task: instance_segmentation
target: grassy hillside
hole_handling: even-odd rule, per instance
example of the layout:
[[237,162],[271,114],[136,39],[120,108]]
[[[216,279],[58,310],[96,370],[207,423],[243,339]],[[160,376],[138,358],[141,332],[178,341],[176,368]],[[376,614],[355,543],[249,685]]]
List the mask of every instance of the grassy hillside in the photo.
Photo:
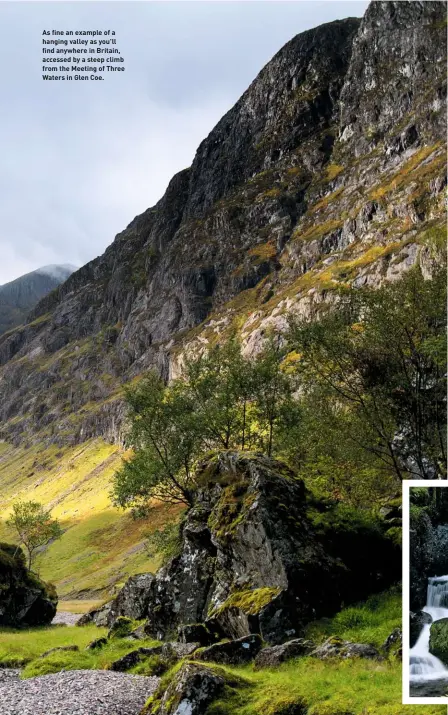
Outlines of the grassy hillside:
[[60,520],[64,533],[61,539],[51,544],[40,553],[36,561],[36,567],[42,578],[54,582],[61,598],[107,598],[115,585],[123,583],[129,575],[138,572],[155,570],[158,561],[147,557],[144,544],[146,534],[158,527],[170,517],[170,508],[164,505],[155,509],[149,521],[134,521],[131,516],[113,507],[109,497],[109,479],[122,460],[118,447],[96,440],[92,440],[79,446],[64,448],[53,446],[43,450],[37,446],[26,449],[0,443],[0,540],[15,541],[14,533],[4,524],[13,502],[19,499],[39,501],[52,510],[53,515]]

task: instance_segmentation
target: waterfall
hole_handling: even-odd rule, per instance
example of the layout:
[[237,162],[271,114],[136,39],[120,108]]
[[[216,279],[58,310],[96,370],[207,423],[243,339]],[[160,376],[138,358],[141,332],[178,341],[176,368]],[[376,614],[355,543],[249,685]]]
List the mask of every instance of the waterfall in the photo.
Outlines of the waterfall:
[[[410,681],[424,681],[438,679],[448,678],[448,670],[441,661],[429,652],[430,630],[432,624],[425,624],[416,643],[410,651]],[[428,578],[427,601],[426,606],[421,610],[431,616],[433,622],[444,618],[448,618],[448,575],[446,576]]]

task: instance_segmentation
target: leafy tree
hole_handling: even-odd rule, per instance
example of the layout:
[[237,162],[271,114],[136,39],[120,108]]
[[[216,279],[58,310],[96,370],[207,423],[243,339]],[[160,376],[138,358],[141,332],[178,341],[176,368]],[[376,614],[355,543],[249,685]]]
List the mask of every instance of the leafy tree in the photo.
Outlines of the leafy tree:
[[136,515],[143,514],[151,497],[168,502],[193,505],[195,488],[194,465],[207,451],[219,449],[263,449],[269,454],[273,453],[276,439],[280,444],[281,425],[286,425],[293,415],[291,377],[282,367],[286,350],[272,339],[254,362],[242,356],[240,344],[234,337],[225,343],[214,347],[204,354],[186,358],[184,376],[166,386],[161,378],[153,372],[126,391],[131,428],[127,443],[133,448],[133,455],[124,461],[122,467],[114,476],[112,496],[115,504],[122,507],[131,507]]
[[282,441],[289,431],[298,427],[300,410],[298,403],[293,396],[296,379],[295,372],[289,372],[287,360],[288,348],[279,335],[271,334],[261,352],[254,361],[252,369],[253,373],[253,400],[255,407],[256,415],[260,428],[260,445],[269,457],[273,455],[277,441],[279,448]]
[[445,473],[445,403],[446,281],[442,271],[431,280],[424,280],[419,269],[414,269],[399,281],[374,291],[352,291],[342,297],[337,308],[313,323],[291,322],[290,339],[292,347],[301,354],[300,369],[309,400],[316,396],[334,416],[333,428],[339,435],[349,453],[358,448],[375,457],[377,465],[400,479],[410,475],[422,477],[441,476]]
[[239,342],[233,337],[222,345],[217,345],[199,356],[186,358],[184,376],[194,401],[205,443],[211,448],[229,449],[238,445],[244,449],[246,439],[247,421],[247,404],[251,396],[251,374],[248,361],[243,358]]
[[128,444],[134,448],[134,455],[129,459],[124,461],[121,469],[115,474],[112,494],[114,502],[119,506],[139,508],[153,498],[172,503],[192,504],[192,492],[193,482],[192,465],[204,442],[191,392],[186,383],[180,380],[175,381],[167,388],[161,378],[155,372],[151,372],[134,387],[126,389],[126,396],[130,411],[131,430],[128,439]]
[[30,571],[35,553],[38,548],[47,544],[52,540],[60,538],[63,533],[59,522],[51,517],[51,512],[43,507],[42,504],[33,501],[25,502],[20,501],[13,504],[12,513],[6,523],[15,530],[19,538],[19,544],[24,546],[28,555],[27,562],[28,568]]

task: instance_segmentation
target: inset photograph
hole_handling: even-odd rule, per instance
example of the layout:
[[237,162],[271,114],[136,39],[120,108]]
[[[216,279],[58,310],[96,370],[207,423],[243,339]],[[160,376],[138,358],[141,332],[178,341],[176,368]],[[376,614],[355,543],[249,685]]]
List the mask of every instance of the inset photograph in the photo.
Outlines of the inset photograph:
[[405,485],[406,519],[404,523],[406,542],[404,572],[406,589],[404,596],[406,611],[404,618],[408,625],[406,657],[404,661],[405,675],[408,682],[404,684],[404,694],[409,698],[408,702],[439,703],[448,702],[448,483],[419,482],[417,486]]

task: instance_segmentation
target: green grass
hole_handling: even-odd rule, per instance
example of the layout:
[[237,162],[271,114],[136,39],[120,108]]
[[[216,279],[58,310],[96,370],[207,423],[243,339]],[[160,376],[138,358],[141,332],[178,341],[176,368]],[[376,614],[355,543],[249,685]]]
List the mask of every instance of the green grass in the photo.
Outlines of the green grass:
[[68,612],[76,614],[83,614],[95,608],[99,608],[105,602],[103,598],[100,600],[59,600],[58,607],[58,612]]
[[91,641],[106,634],[108,630],[91,625],[80,628],[67,626],[54,626],[35,628],[27,630],[0,629],[0,664],[28,663],[36,658],[51,648],[68,645],[78,645],[81,650]]
[[124,639],[112,639],[102,648],[91,651],[84,649],[88,642],[105,635],[106,630],[95,627],[93,633],[90,626],[77,628],[72,626],[71,631],[81,631],[89,630],[89,638],[82,645],[69,637],[64,645],[79,644],[80,648],[79,652],[70,651],[53,653],[43,658],[36,658],[29,662],[22,672],[21,677],[25,679],[58,672],[63,670],[98,669],[107,669],[111,663],[139,647],[149,647],[161,644],[153,640],[145,639],[137,642]]
[[318,642],[330,636],[337,636],[347,641],[366,643],[370,643],[378,647],[382,645],[390,633],[396,628],[401,626],[402,606],[401,589],[395,588],[385,593],[371,596],[365,603],[344,609],[332,619],[325,619],[308,624],[306,632],[306,637]]
[[44,580],[53,582],[60,597],[66,600],[72,600],[80,597],[98,600],[110,598],[111,588],[121,585],[131,574],[156,570],[160,562],[158,556],[150,559],[145,548],[145,539],[148,533],[160,527],[174,516],[176,509],[161,505],[153,510],[150,521],[132,519],[131,515],[113,507],[109,497],[111,477],[121,463],[122,454],[116,446],[105,443],[98,439],[73,447],[61,448],[53,445],[45,449],[35,446],[27,449],[0,443],[0,540],[15,543],[15,535],[5,524],[13,503],[18,499],[38,501],[51,510],[54,517],[58,518],[64,531],[62,538],[48,546],[36,559],[36,568]]
[[[298,658],[275,668],[255,670],[253,665],[237,668],[210,666],[225,675],[227,685],[223,695],[208,708],[207,715],[283,715],[347,715],[421,715],[419,706],[401,705],[401,662],[393,656],[381,661],[371,661],[359,658],[343,660],[335,659],[323,661],[309,657]],[[387,592],[370,597],[366,602],[343,610],[332,619],[328,619],[310,624],[306,636],[318,641],[332,635],[356,642],[368,642],[380,646],[393,629],[401,625],[401,596],[398,587]],[[441,706],[426,706],[425,715],[445,715],[445,708]],[[179,665],[163,678],[166,687]]]
[[[119,638],[110,639],[104,647],[96,651],[85,651],[86,646],[95,639],[106,636],[107,628],[100,628],[94,625],[88,625],[83,627],[63,626],[49,626],[24,630],[0,629],[0,666],[20,667],[25,666],[22,672],[22,677],[26,678],[38,676],[65,670],[80,669],[107,669],[112,662],[138,647],[149,647],[160,644],[150,639],[145,639],[137,642]],[[70,645],[78,645],[79,651],[62,651],[54,653],[42,658],[42,654],[53,648]]]
[[[247,687],[227,687],[224,697],[212,705],[207,711],[207,715],[260,715],[276,715],[293,713],[292,705],[302,704],[307,715],[421,715],[420,706],[402,706],[401,701],[401,662],[378,662],[356,659],[341,661],[321,661],[307,657],[295,660],[274,669],[254,671],[252,667],[225,669],[231,679],[236,676],[246,680]],[[426,706],[424,715],[445,715],[446,706]]]

